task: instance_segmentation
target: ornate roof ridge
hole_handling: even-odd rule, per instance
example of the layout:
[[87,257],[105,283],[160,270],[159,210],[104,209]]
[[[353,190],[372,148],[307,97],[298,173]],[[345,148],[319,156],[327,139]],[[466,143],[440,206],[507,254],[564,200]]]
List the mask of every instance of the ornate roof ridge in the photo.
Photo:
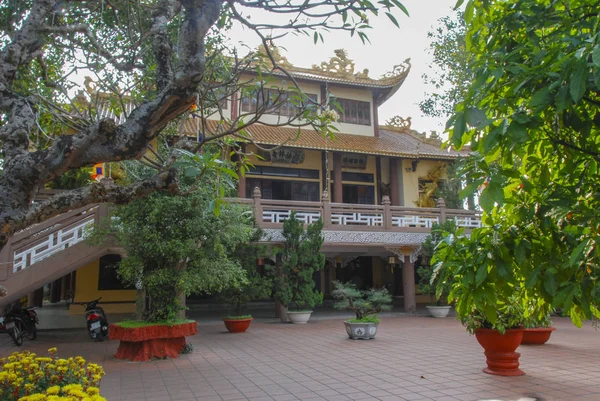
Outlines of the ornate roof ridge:
[[[328,62],[323,62],[319,65],[315,64],[310,68],[295,66],[288,61],[286,57],[282,55],[278,47],[272,45],[268,49],[275,62],[293,75],[293,73],[311,75],[321,78],[330,79],[341,80],[350,84],[385,86],[392,87],[402,83],[405,79],[410,71],[411,67],[410,58],[395,66],[389,71],[384,74],[378,79],[369,77],[369,69],[364,69],[360,72],[354,72],[355,65],[353,60],[348,58],[348,52],[344,49],[338,49],[334,50],[334,54]],[[258,54],[262,54],[265,57],[264,47],[260,46],[257,50]]]

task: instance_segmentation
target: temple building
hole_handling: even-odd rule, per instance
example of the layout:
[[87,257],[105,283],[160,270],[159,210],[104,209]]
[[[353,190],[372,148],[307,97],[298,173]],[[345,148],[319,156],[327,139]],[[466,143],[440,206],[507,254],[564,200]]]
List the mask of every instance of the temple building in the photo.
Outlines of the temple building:
[[[236,202],[249,204],[257,223],[266,233],[272,247],[282,243],[282,223],[295,210],[298,218],[307,223],[323,218],[325,239],[323,250],[327,257],[326,267],[316,278],[317,286],[327,297],[335,280],[352,281],[362,288],[386,286],[394,296],[402,297],[405,311],[414,313],[417,302],[427,302],[417,293],[415,267],[421,245],[434,223],[453,218],[460,227],[473,228],[481,225],[479,214],[472,211],[446,208],[443,201],[437,202],[430,192],[431,185],[442,186],[447,178],[445,168],[466,154],[442,148],[440,139],[414,131],[409,118],[394,117],[384,124],[379,120],[378,109],[400,89],[410,70],[408,61],[393,68],[391,72],[377,79],[369,77],[368,71],[355,72],[353,63],[344,50],[338,50],[330,61],[307,68],[294,67],[274,49],[273,54],[310,101],[320,105],[331,103],[337,118],[334,125],[338,132],[331,138],[307,126],[297,126],[298,104],[281,96],[288,89],[294,92],[288,75],[273,73],[270,77],[270,87],[254,92],[230,93],[219,102],[219,112],[212,117],[213,128],[222,119],[234,120],[262,109],[261,117],[245,130],[246,139],[240,137],[239,145],[253,166],[239,181]],[[111,267],[119,257],[119,247],[89,247],[82,242],[84,229],[95,224],[106,214],[106,205],[96,205],[60,216],[16,235],[0,256],[0,261],[11,264],[0,283],[27,294],[52,281],[54,299],[70,297],[79,302],[102,296],[108,311],[134,311],[135,289],[123,288]],[[192,119],[185,122],[185,133],[203,141],[197,122]],[[249,71],[244,78],[249,84],[260,77]],[[270,110],[267,103],[276,96],[279,106]],[[83,313],[83,308],[72,305],[72,313]]]

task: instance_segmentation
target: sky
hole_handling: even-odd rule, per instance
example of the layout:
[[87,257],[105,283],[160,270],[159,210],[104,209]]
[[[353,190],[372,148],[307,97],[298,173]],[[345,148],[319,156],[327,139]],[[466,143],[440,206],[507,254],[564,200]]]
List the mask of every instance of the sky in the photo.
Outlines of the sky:
[[[426,33],[437,24],[438,19],[451,13],[452,7],[456,4],[456,0],[400,0],[410,13],[410,18],[398,11],[394,13],[400,25],[398,29],[383,13],[378,17],[369,17],[370,23],[374,28],[368,32],[371,43],[364,45],[355,35],[352,39],[348,33],[340,32],[331,32],[324,35],[324,43],[314,44],[312,37],[290,35],[277,41],[277,46],[285,48],[281,52],[293,65],[310,68],[314,64],[318,64],[331,58],[335,49],[343,48],[347,50],[349,58],[355,61],[355,73],[369,68],[369,77],[377,78],[408,58],[411,59],[411,70],[405,82],[392,98],[379,108],[379,121],[381,125],[391,117],[396,115],[412,118],[412,128],[420,132],[428,132],[432,131],[443,132],[445,124],[444,120],[423,116],[417,104],[424,99],[428,89],[422,77],[423,72],[431,73],[431,56],[428,51],[430,42]],[[261,41],[249,30],[237,25],[232,28],[230,37],[233,44],[239,47],[243,44],[255,49]]]

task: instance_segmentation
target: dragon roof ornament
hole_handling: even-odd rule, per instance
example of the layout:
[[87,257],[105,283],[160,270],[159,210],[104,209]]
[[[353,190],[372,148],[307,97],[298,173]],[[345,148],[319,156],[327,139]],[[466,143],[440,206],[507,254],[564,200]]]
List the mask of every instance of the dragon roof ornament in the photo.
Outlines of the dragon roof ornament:
[[427,133],[423,132],[419,132],[411,128],[411,117],[404,118],[398,115],[396,115],[387,120],[384,126],[384,128],[397,132],[410,134],[411,135],[422,142],[434,145],[442,145],[442,139],[435,131],[431,131],[431,133],[428,138]]

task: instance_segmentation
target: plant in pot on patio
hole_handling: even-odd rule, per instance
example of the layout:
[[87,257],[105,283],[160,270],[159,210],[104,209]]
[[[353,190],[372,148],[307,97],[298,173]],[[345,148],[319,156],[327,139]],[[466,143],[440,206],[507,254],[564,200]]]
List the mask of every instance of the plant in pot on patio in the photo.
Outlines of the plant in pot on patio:
[[314,274],[321,271],[325,264],[325,255],[320,251],[324,240],[322,235],[323,223],[321,219],[305,227],[304,223],[296,218],[296,212],[292,212],[289,219],[284,221],[282,234],[284,238],[284,245],[278,258],[282,262],[272,270],[273,278],[274,297],[288,308],[287,316],[292,323],[307,323],[312,313],[312,309],[315,305],[322,304],[323,294],[315,288]]
[[391,310],[392,298],[391,294],[385,288],[362,291],[357,289],[355,284],[351,283],[343,283],[338,281],[334,281],[334,290],[331,295],[338,300],[333,306],[337,309],[344,310],[351,309],[355,314],[355,318],[344,322],[348,336],[352,339],[371,339],[375,338],[379,322],[378,312],[387,310]]
[[514,272],[520,272],[498,242],[500,226],[494,226],[473,230],[468,238],[461,227],[455,234],[448,234],[436,249],[432,262],[439,275],[438,288],[440,292],[445,280],[452,280],[448,299],[455,302],[457,316],[466,327],[469,333],[474,334],[485,351],[487,367],[482,370],[486,373],[505,376],[516,376],[525,374],[519,367],[519,353],[515,352],[523,337],[523,325],[525,318],[525,304],[531,299],[522,279]]
[[234,308],[230,314],[222,319],[228,331],[232,333],[243,333],[249,328],[253,318],[251,315],[244,315],[244,308],[247,303],[255,300],[270,299],[272,291],[272,280],[262,273],[262,266],[257,265],[259,260],[264,260],[268,253],[268,247],[257,244],[264,234],[262,230],[258,229],[253,233],[252,237],[248,243],[240,243],[236,249],[235,256],[244,270],[245,276],[243,281],[221,292],[218,296],[219,301],[225,303],[232,305]]
[[441,224],[434,223],[431,232],[423,242],[420,261],[420,265],[417,269],[419,280],[418,288],[421,294],[429,295],[430,301],[430,305],[425,306],[433,317],[443,318],[447,316],[451,308],[447,303],[448,295],[451,285],[451,281],[447,280],[443,282],[439,282],[439,276],[433,267],[430,262],[435,249],[439,242],[443,240],[445,233],[456,233],[456,225],[454,220],[448,220]]
[[[215,293],[244,281],[244,272],[238,260],[232,256],[239,243],[248,243],[254,231],[251,220],[244,217],[244,210],[237,206],[221,207],[218,215],[212,208],[216,186],[218,181],[210,168],[205,166],[204,180],[190,188],[187,196],[174,196],[167,193],[156,193],[115,209],[115,218],[107,219],[110,226],[96,229],[91,238],[91,242],[110,241],[115,238],[124,249],[126,255],[118,265],[118,275],[123,282],[137,287],[137,320],[110,324],[110,338],[120,342],[116,358],[144,361],[154,357],[177,357],[186,345],[185,337],[197,333],[196,321],[185,320],[185,296],[196,292]],[[196,168],[195,164],[184,170],[188,172]],[[213,160],[206,153],[207,160]],[[186,182],[183,176],[181,186]]]
[[552,310],[551,305],[546,304],[541,298],[531,300],[526,306],[527,314],[524,321],[524,332],[522,342],[523,345],[543,345],[549,340],[552,333],[556,328],[552,326],[551,314]]

